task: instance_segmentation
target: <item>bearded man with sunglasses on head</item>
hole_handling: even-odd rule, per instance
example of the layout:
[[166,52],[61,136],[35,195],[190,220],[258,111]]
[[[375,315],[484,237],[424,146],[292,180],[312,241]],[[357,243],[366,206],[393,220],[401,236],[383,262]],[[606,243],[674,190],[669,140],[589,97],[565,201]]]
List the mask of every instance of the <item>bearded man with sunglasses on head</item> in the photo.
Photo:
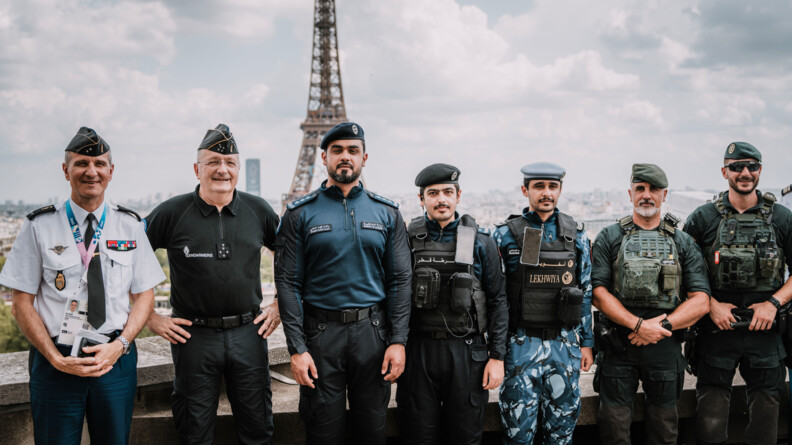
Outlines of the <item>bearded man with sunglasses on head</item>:
[[762,154],[752,145],[745,142],[734,142],[727,147],[721,171],[730,188],[691,213],[683,229],[694,238],[704,253],[712,291],[709,316],[702,319],[696,344],[698,377],[697,386],[697,444],[726,444],[732,381],[737,365],[746,384],[749,418],[744,437],[758,444],[776,443],[780,394],[786,375],[783,360],[786,355],[776,319],[779,308],[792,299],[792,283],[784,283],[785,271],[790,265],[789,259],[792,254],[792,214],[787,208],[776,204],[774,195],[756,190],[762,169]]

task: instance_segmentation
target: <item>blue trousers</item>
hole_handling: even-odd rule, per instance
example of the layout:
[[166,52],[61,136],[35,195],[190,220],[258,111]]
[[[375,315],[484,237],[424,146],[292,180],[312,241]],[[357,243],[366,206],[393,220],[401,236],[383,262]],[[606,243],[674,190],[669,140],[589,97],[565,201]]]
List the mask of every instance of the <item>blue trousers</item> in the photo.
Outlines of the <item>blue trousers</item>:
[[[87,421],[91,443],[102,444],[124,444],[128,443],[137,383],[136,367],[137,363],[137,352],[134,342],[130,353],[119,358],[111,371],[100,377],[81,377],[57,371],[44,356],[34,348],[31,348],[29,365],[31,410],[34,424],[35,444],[80,444],[84,420],[87,416]],[[56,346],[65,357],[70,353],[71,346]]]

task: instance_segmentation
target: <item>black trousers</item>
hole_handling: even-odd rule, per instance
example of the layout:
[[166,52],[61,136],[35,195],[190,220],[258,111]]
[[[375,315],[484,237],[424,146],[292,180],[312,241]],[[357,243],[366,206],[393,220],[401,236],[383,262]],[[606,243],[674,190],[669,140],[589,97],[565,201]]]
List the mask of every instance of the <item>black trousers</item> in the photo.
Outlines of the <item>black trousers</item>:
[[308,350],[316,365],[318,376],[314,381],[315,388],[300,386],[299,412],[305,424],[306,443],[323,445],[342,444],[347,440],[347,420],[346,405],[348,397],[351,430],[350,443],[361,444],[386,444],[386,415],[391,392],[390,382],[384,380],[381,369],[386,347],[387,330],[383,314],[376,309],[370,318],[346,324],[324,320],[321,316],[305,315],[304,324]]
[[192,326],[184,327],[192,336],[186,343],[171,345],[175,371],[172,405],[174,419],[181,442],[187,444],[211,444],[214,439],[215,421],[222,377],[225,377],[227,395],[232,407],[239,444],[271,444],[274,431],[273,423],[271,383],[268,366],[267,341],[257,334],[258,326],[249,323],[232,329],[216,329]]
[[697,341],[698,358],[697,405],[697,425],[696,430],[697,442],[701,444],[713,444],[726,443],[732,382],[737,366],[746,384],[749,418],[744,437],[747,444],[775,444],[777,440],[777,431],[780,395],[786,376],[786,369],[783,363],[784,352],[779,332],[754,332],[746,330],[706,332]]
[[398,380],[397,390],[400,434],[406,444],[479,444],[482,439],[485,408],[488,400],[488,391],[482,388],[483,373],[488,359],[487,347],[481,335],[465,339],[452,338],[444,339],[433,339],[424,334],[412,333],[407,348],[406,370]]

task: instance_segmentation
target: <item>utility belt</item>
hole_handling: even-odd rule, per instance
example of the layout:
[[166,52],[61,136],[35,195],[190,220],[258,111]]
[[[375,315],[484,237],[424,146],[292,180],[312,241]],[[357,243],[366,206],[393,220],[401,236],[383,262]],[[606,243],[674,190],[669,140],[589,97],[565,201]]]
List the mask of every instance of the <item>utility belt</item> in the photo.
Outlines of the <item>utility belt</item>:
[[[595,353],[601,352],[617,354],[621,354],[625,352],[627,347],[630,343],[628,336],[633,330],[612,322],[601,312],[598,311],[595,314],[594,329],[595,345],[594,349]],[[686,331],[684,328],[679,330],[674,330],[672,336],[659,341],[675,340],[680,342],[684,340]]]
[[308,304],[303,303],[303,310],[306,315],[318,320],[326,322],[334,322],[344,324],[354,323],[369,318],[374,314],[383,310],[384,303],[380,302],[371,306],[363,308],[351,308],[338,311],[322,309]]
[[256,308],[243,314],[220,317],[210,317],[186,315],[174,310],[172,314],[173,317],[182,318],[186,319],[192,322],[193,326],[217,329],[229,329],[238,327],[249,323],[255,319],[261,312],[261,308],[257,307]]

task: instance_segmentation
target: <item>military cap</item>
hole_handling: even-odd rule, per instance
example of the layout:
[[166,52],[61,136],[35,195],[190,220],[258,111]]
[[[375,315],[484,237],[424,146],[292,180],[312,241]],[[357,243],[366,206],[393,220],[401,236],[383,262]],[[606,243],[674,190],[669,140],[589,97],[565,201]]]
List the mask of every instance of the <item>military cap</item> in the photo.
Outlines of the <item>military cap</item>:
[[320,149],[326,151],[330,143],[339,140],[353,140],[351,139],[365,141],[364,132],[361,126],[353,122],[344,122],[336,125],[325,134],[321,142]]
[[647,182],[652,185],[659,188],[664,189],[668,187],[668,182],[666,174],[659,166],[653,164],[637,163],[632,165],[631,183]]
[[425,168],[416,176],[415,185],[419,187],[425,187],[434,184],[458,184],[458,179],[461,173],[459,169],[451,165],[440,163],[436,163]]
[[761,163],[762,160],[761,153],[752,144],[745,142],[733,142],[728,146],[724,155],[724,159],[754,159]]
[[525,165],[521,169],[525,181],[530,180],[538,179],[553,180],[562,182],[566,172],[564,168],[556,164],[548,162],[536,162]]
[[235,140],[228,126],[222,123],[217,125],[214,129],[207,130],[207,132],[197,150],[205,149],[226,155],[239,153],[237,147]]
[[93,129],[85,127],[81,127],[66,148],[65,151],[93,157],[100,156],[110,151],[110,147]]

